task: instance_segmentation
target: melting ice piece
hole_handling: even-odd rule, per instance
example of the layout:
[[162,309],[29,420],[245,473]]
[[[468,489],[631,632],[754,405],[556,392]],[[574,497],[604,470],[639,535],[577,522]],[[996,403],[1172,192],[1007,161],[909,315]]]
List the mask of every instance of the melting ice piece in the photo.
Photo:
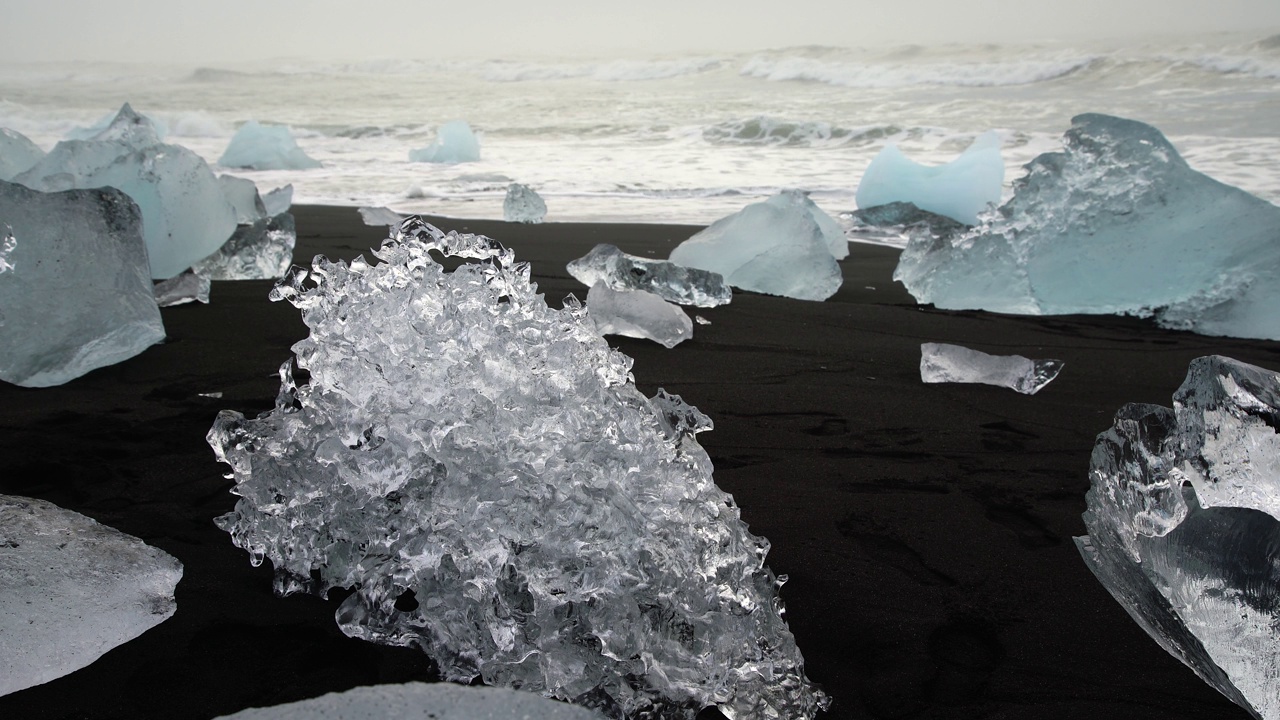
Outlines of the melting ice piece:
[[222,717],[215,720],[314,720],[318,718],[331,718],[336,720],[467,720],[527,718],[533,720],[604,720],[605,716],[592,710],[541,697],[533,693],[502,688],[461,686],[449,683],[414,683],[359,687],[340,693],[332,693],[316,698],[265,708],[253,708]]
[[176,608],[173,592],[182,575],[182,564],[165,552],[80,514],[37,499],[0,495],[0,604],[0,695],[39,685],[87,666],[106,652],[138,636],[172,616]]
[[398,227],[407,216],[396,212],[384,207],[359,207],[358,211],[365,225],[372,226]]
[[223,190],[224,195],[235,212],[237,224],[250,224],[262,218],[267,217],[265,206],[254,181],[225,174],[218,176],[218,180]]
[[837,260],[846,258],[849,254],[848,245],[848,240],[838,222],[814,203],[807,194],[797,190],[787,189],[770,198],[766,202],[784,207],[792,204],[809,212],[820,229],[832,255]]
[[1276,562],[1276,548],[1280,546],[1280,436],[1275,429],[1280,412],[1280,374],[1218,355],[1192,360],[1185,382],[1174,395],[1173,408],[1131,403],[1120,409],[1110,430],[1098,436],[1091,462],[1087,510],[1083,516],[1089,534],[1075,539],[1082,556],[1102,584],[1150,636],[1212,686],[1260,719],[1280,718],[1280,567]]
[[903,247],[914,235],[924,235],[931,240],[949,238],[965,231],[970,227],[948,217],[920,209],[910,202],[894,202],[840,214],[839,220],[848,239]]
[[[710,427],[709,419],[672,395],[648,400],[634,387],[629,358],[608,347],[580,303],[567,298],[563,309],[550,308],[510,250],[483,236],[446,234],[412,217],[375,254],[381,263],[316,261],[311,273],[298,269],[272,292],[300,307],[311,336],[294,345],[298,365],[311,373],[309,383],[298,386],[286,361],[275,411],[253,418],[222,411],[207,437],[219,460],[231,465],[239,498],[235,510],[216,521],[255,562],[271,559],[278,593],[355,588],[336,613],[344,633],[371,641],[423,647],[449,680],[511,687],[626,713],[692,719],[702,706],[720,706],[728,717],[811,718],[828,700],[804,677],[802,657],[779,612],[776,577],[764,565],[768,542],[749,533],[731,497],[715,487],[710,460],[692,434]],[[430,252],[476,260],[447,273]],[[411,590],[418,606],[410,611],[398,599]]]
[[1015,195],[979,228],[952,238],[914,238],[902,254],[895,275],[920,302],[953,309],[965,308],[1029,314],[1122,313],[1154,317],[1163,326],[1213,335],[1280,339],[1280,222],[1280,207],[1192,170],[1158,130],[1140,122],[1089,113],[1076,117],[1065,137],[1065,151],[1040,155],[1027,165],[1027,174],[1015,182]]
[[670,348],[692,337],[692,322],[684,311],[655,294],[641,290],[611,290],[606,283],[600,282],[592,286],[587,295],[588,311],[598,330],[603,335],[611,334],[651,340]]
[[154,287],[154,294],[158,307],[169,307],[194,302],[208,304],[211,286],[210,277],[189,271],[169,279],[157,282]]
[[415,162],[450,163],[471,162],[480,160],[480,145],[478,139],[467,122],[460,120],[452,120],[441,125],[437,130],[436,139],[428,147],[411,151],[408,160]]
[[937,343],[922,343],[921,348],[920,374],[924,383],[978,383],[1010,388],[1024,394],[1034,394],[1056,378],[1064,364],[1059,360],[1032,360],[1018,355],[1006,356],[996,356],[956,345]]
[[887,145],[868,167],[861,178],[856,194],[856,202],[860,208],[868,208],[894,202],[910,202],[922,209],[949,217],[968,225],[977,225],[979,213],[1000,201],[1005,167],[1000,151],[1001,143],[998,132],[990,131],[979,136],[956,160],[941,166],[923,166],[909,159],[893,144]]
[[0,128],[0,180],[11,181],[18,175],[34,166],[45,156],[45,152],[29,139],[20,133],[6,128]]
[[288,126],[262,125],[254,120],[249,120],[237,130],[218,162],[221,166],[261,170],[306,169],[322,167],[321,163],[307,155],[297,144]]
[[251,224],[240,224],[235,232],[217,252],[193,265],[193,269],[201,275],[213,280],[277,279],[283,277],[292,264],[294,249],[296,245],[296,230],[294,218],[291,213],[286,212],[272,217],[259,219]]
[[0,309],[3,313],[3,340],[0,344],[0,380],[28,387],[59,385],[94,369],[126,360],[164,339],[164,329],[152,291],[138,208],[126,195],[112,188],[44,193],[0,180],[0,229],[7,226],[13,239],[7,262],[14,268],[0,275]]
[[262,197],[266,217],[273,217],[279,215],[288,211],[292,204],[293,188],[292,184],[286,184],[285,186],[272,190]]
[[733,293],[720,274],[678,265],[669,261],[651,260],[627,254],[610,244],[597,244],[587,255],[569,262],[566,268],[573,277],[589,287],[604,283],[614,291],[641,290],[652,293],[669,302],[702,307],[712,307],[730,303]]
[[720,274],[729,285],[747,290],[805,300],[825,300],[837,291],[843,280],[840,268],[832,254],[828,240],[810,212],[793,202],[766,202],[749,204],[739,212],[716,221],[675,248],[669,258],[671,262]]
[[545,202],[532,188],[518,183],[510,183],[503,204],[504,220],[508,222],[532,223],[541,223],[545,217],[547,209]]

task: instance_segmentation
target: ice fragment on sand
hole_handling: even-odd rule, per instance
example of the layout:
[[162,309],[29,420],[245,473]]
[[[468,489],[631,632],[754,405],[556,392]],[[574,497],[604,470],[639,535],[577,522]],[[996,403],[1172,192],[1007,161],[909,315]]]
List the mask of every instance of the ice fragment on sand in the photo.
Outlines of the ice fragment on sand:
[[358,210],[364,224],[370,226],[377,226],[398,227],[407,216],[396,212],[384,207],[360,207]]
[[1042,154],[1027,165],[1027,174],[1014,183],[1015,195],[981,226],[952,238],[914,238],[902,254],[895,275],[919,301],[950,309],[977,309],[1028,314],[1121,313],[1155,317],[1160,325],[1214,335],[1280,339],[1280,222],[1280,207],[1192,170],[1158,130],[1141,122],[1088,113],[1074,118],[1062,152]]
[[566,268],[573,277],[588,287],[603,283],[614,291],[635,290],[647,291],[673,303],[703,307],[712,307],[729,303],[732,298],[732,291],[719,273],[681,266],[669,261],[651,260],[627,254],[610,244],[597,244],[587,255],[569,262]]
[[1280,719],[1280,566],[1275,562],[1280,541],[1280,435],[1275,431],[1280,413],[1280,374],[1218,355],[1194,359],[1170,409],[1156,405],[1130,404],[1120,409],[1110,430],[1099,435],[1093,451],[1084,521],[1089,533],[1075,541],[1087,565],[1136,622],[1166,650],[1192,668],[1197,675],[1258,718]]
[[861,209],[899,201],[910,202],[922,209],[949,217],[968,225],[977,224],[979,212],[1000,201],[1005,167],[1000,151],[1001,143],[998,132],[990,131],[981,135],[955,160],[942,166],[923,166],[909,159],[893,144],[888,145],[874,158],[861,178],[856,194],[856,202]]
[[683,242],[671,252],[670,261],[679,265],[719,273],[729,285],[746,290],[806,300],[823,300],[835,293],[842,283],[841,270],[831,252],[829,242],[810,212],[794,203],[765,201],[751,204],[736,213],[720,219]]
[[235,232],[217,252],[193,265],[193,269],[200,274],[214,280],[277,279],[283,277],[292,264],[294,249],[296,245],[296,228],[294,218],[291,213],[286,212],[272,217],[262,218],[250,224],[239,225]]
[[224,174],[217,177],[224,194],[233,209],[238,224],[250,224],[262,218],[267,217],[266,209],[255,183],[251,180]]
[[173,591],[184,571],[180,562],[159,549],[77,513],[37,499],[0,495],[0,604],[0,695],[41,684],[87,666],[111,649],[138,636],[172,616],[176,608]]
[[936,343],[923,343],[921,347],[920,374],[924,383],[978,383],[1010,388],[1024,394],[1035,394],[1056,377],[1063,366],[1063,361],[1053,359],[1033,360],[1018,355],[1006,356],[992,355],[956,345]]
[[692,322],[682,309],[652,293],[640,290],[612,290],[605,283],[601,282],[592,286],[587,295],[587,307],[590,315],[600,333],[617,335],[652,340],[670,348],[692,337]]
[[292,205],[293,187],[291,183],[284,186],[273,190],[262,196],[262,200],[264,205],[265,216],[269,217],[273,217],[288,211]]
[[289,128],[285,126],[259,124],[254,120],[249,120],[236,131],[223,155],[217,160],[221,166],[259,170],[308,169],[322,167],[321,163],[307,155],[297,144]]
[[0,180],[11,181],[19,174],[31,168],[45,156],[45,152],[23,135],[15,131],[5,128],[0,128]]
[[428,147],[411,151],[408,160],[415,162],[450,163],[471,162],[480,160],[480,146],[479,141],[469,124],[462,120],[452,120],[441,125],[437,130],[436,139]]
[[592,710],[541,697],[531,692],[479,686],[469,687],[446,683],[413,683],[359,687],[340,693],[332,693],[316,698],[264,708],[253,708],[222,717],[216,720],[315,720],[322,717],[331,720],[501,720],[604,720],[605,716]]
[[[222,411],[207,437],[219,460],[230,464],[241,500],[217,523],[257,562],[272,560],[280,593],[355,588],[336,613],[343,632],[362,639],[423,647],[447,679],[515,687],[595,707],[616,707],[633,716],[661,705],[674,718],[693,718],[701,706],[721,706],[729,717],[811,717],[827,698],[805,679],[800,652],[779,613],[778,581],[764,565],[768,542],[749,534],[731,497],[714,486],[710,458],[692,436],[711,421],[673,395],[647,400],[632,383],[630,358],[609,348],[580,304],[567,299],[563,310],[549,307],[511,251],[482,236],[446,234],[412,217],[375,254],[381,263],[316,261],[311,271],[297,270],[272,293],[298,306],[311,335],[294,346],[298,365],[309,372],[308,384],[297,385],[286,362],[275,410],[252,419]],[[429,251],[478,260],[447,273]],[[418,608],[405,611],[397,600],[411,590]]]
[[848,240],[838,222],[819,207],[804,192],[788,189],[770,198],[766,202],[784,207],[790,205],[801,208],[810,213],[821,232],[833,257],[838,260],[843,259],[849,255]]
[[545,202],[532,188],[518,183],[510,183],[503,204],[504,220],[508,222],[535,223],[541,223],[545,217],[547,209]]
[[138,207],[126,195],[112,188],[44,193],[0,180],[0,227],[8,227],[14,240],[7,261],[14,268],[0,275],[0,308],[3,312],[3,340],[0,344],[0,380],[30,387],[59,385],[90,371],[128,359],[163,339],[164,331],[150,281]]
[[157,304],[161,307],[167,307],[194,302],[208,304],[211,286],[210,277],[189,271],[169,279],[157,282],[154,287],[154,293]]

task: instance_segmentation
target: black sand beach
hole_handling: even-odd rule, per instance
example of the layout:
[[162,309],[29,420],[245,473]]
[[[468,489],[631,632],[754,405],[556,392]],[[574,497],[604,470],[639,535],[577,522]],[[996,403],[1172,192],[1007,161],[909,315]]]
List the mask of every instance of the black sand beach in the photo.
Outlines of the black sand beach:
[[[774,544],[767,563],[791,579],[781,592],[810,677],[834,696],[829,718],[1159,719],[1248,717],[1150,640],[1089,573],[1070,539],[1081,533],[1092,441],[1127,401],[1169,405],[1191,358],[1216,353],[1280,371],[1280,344],[1174,333],[1133,318],[1082,316],[1033,318],[919,308],[892,276],[897,250],[853,244],[840,293],[822,304],[738,292],[729,306],[704,310],[693,339],[673,349],[622,337],[610,341],[635,359],[634,376],[645,395],[664,386],[712,417],[716,429],[698,437],[715,463],[717,484],[734,495],[750,528]],[[270,281],[214,282],[211,304],[164,309],[167,343],[62,386],[35,390],[0,384],[0,493],[38,497],[79,512],[166,550],[185,565],[176,616],[75,674],[0,698],[0,719],[204,718],[370,684],[432,679],[431,663],[416,650],[378,646],[343,637],[331,617],[341,598],[273,597],[270,567],[255,567],[211,521],[232,508],[236,500],[204,437],[220,408],[254,414],[270,408],[278,387],[277,369],[306,331],[294,306],[267,301]],[[600,241],[636,254],[662,258],[696,228],[654,225],[514,224],[436,219],[442,228],[485,233],[516,249],[551,302],[584,290],[563,268]],[[952,342],[992,353],[1065,360],[1060,377],[1034,397],[981,385],[924,385],[919,378],[920,343]],[[318,254],[349,259],[379,244],[386,231],[362,225],[354,208],[296,207],[299,265]]]

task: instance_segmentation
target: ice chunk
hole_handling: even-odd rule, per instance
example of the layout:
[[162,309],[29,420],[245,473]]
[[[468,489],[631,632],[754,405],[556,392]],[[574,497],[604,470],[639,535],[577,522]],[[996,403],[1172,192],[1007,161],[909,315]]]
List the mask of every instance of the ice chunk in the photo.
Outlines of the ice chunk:
[[588,287],[603,283],[614,291],[639,290],[650,292],[669,302],[702,307],[712,307],[730,303],[733,293],[720,274],[694,268],[687,268],[668,261],[651,260],[627,254],[610,244],[597,244],[587,255],[571,261],[567,266],[568,273]]
[[277,125],[262,125],[254,120],[249,120],[238,129],[218,162],[221,166],[261,170],[308,169],[322,167],[321,163],[308,156],[297,144],[289,128]]
[[284,186],[273,190],[262,196],[266,217],[273,217],[279,215],[288,211],[292,205],[293,187],[291,183]]
[[340,693],[332,693],[316,698],[271,707],[248,709],[215,720],[315,720],[319,718],[338,720],[453,720],[604,720],[605,716],[591,710],[544,698],[530,692],[480,686],[469,687],[446,683],[413,683],[359,687]]
[[365,225],[375,226],[398,227],[407,216],[396,212],[384,207],[359,207],[358,211]]
[[267,216],[264,203],[254,181],[225,174],[217,177],[225,197],[233,209],[238,224],[250,224]]
[[835,293],[842,283],[841,270],[830,250],[830,244],[810,212],[791,202],[766,202],[750,204],[737,213],[720,219],[683,242],[672,251],[669,260],[679,265],[719,273],[729,285],[746,290],[806,300],[823,300]]
[[470,162],[480,160],[480,146],[479,141],[469,124],[462,120],[452,120],[441,125],[437,130],[436,139],[428,147],[411,151],[408,159],[413,162],[452,163]]
[[598,330],[603,335],[611,334],[651,340],[670,348],[692,337],[692,321],[679,307],[652,293],[640,290],[612,290],[602,281],[592,286],[587,295],[588,311]]
[[194,302],[208,304],[211,286],[210,278],[190,271],[156,283],[153,290],[158,306],[167,307]]
[[782,206],[793,205],[803,209],[810,213],[827,243],[832,256],[838,260],[846,258],[849,254],[848,245],[848,240],[838,222],[814,203],[807,194],[796,190],[785,190],[770,198],[766,202]]
[[115,142],[134,150],[144,149],[161,143],[162,133],[150,119],[134,111],[129,104],[125,103],[106,127],[89,137],[90,141]]
[[541,223],[545,217],[547,209],[545,202],[532,188],[518,183],[510,183],[503,204],[504,220],[508,222],[535,223]]
[[1004,163],[1000,153],[1001,143],[998,132],[990,131],[979,136],[956,160],[941,166],[923,166],[909,159],[893,144],[887,145],[868,167],[860,181],[855,195],[859,208],[868,208],[898,201],[910,202],[922,209],[949,217],[968,225],[977,225],[979,213],[1000,201],[1004,174]]
[[840,214],[839,219],[847,239],[903,247],[914,235],[922,235],[929,240],[949,238],[965,231],[970,227],[951,218],[922,210],[908,202],[895,202]]
[[210,279],[223,280],[277,279],[283,277],[292,264],[296,238],[295,220],[291,213],[285,212],[273,217],[260,219],[251,224],[239,225],[235,232],[217,252],[192,265],[196,272]]
[[[0,274],[14,269],[11,256],[16,248],[17,242],[11,226],[6,226],[4,235],[0,237]],[[0,313],[0,319],[4,316]]]
[[1085,562],[1117,601],[1163,648],[1193,669],[1201,678],[1258,718],[1280,719],[1280,567],[1275,560],[1280,544],[1280,437],[1275,430],[1280,413],[1280,374],[1224,357],[1214,356],[1192,360],[1186,379],[1174,396],[1173,409],[1145,404],[1128,404],[1117,413],[1113,427],[1098,437],[1092,456],[1085,522],[1089,534],[1075,539]]
[[15,131],[5,128],[0,128],[0,180],[11,181],[19,174],[31,168],[45,156],[45,152],[25,136]]
[[44,193],[0,180],[0,226],[10,228],[8,260],[13,269],[0,274],[0,308],[3,312],[3,340],[0,344],[0,379],[30,388],[62,384],[92,370],[128,359],[164,338],[164,330],[152,291],[139,210],[129,197],[112,188]]
[[37,499],[0,494],[0,608],[0,695],[39,685],[87,666],[111,649],[138,636],[172,616],[176,608],[173,592],[182,575],[182,564],[167,553],[80,514]]
[[895,275],[919,301],[945,308],[974,308],[1026,314],[1123,313],[1154,317],[1163,326],[1214,335],[1280,339],[1280,242],[1280,207],[1193,171],[1158,130],[1140,122],[1089,113],[1076,117],[1065,138],[1065,151],[1041,155],[1028,164],[1026,175],[1015,182],[1015,196],[983,225],[951,239],[914,238],[902,255]]
[[[692,719],[700,707],[719,705],[729,717],[810,718],[827,700],[804,676],[802,658],[779,612],[776,577],[763,565],[769,544],[748,532],[731,497],[714,486],[710,459],[692,435],[711,421],[672,395],[649,401],[632,384],[631,359],[609,348],[580,304],[567,298],[563,310],[549,307],[511,251],[482,236],[446,234],[412,217],[374,254],[382,263],[316,261],[311,272],[297,270],[272,293],[298,306],[311,335],[293,346],[310,382],[298,386],[286,361],[275,410],[252,419],[223,410],[208,435],[217,457],[233,469],[237,508],[217,521],[255,561],[272,560],[280,593],[355,588],[336,613],[344,633],[367,640],[422,647],[447,679],[511,687],[628,713]],[[479,260],[447,273],[429,252]],[[417,608],[396,601],[411,590]]]
[[1006,356],[996,356],[956,345],[937,343],[922,343],[921,349],[920,374],[924,383],[978,383],[1010,388],[1024,394],[1033,395],[1056,378],[1063,366],[1063,362],[1057,359],[1033,360],[1018,355]]

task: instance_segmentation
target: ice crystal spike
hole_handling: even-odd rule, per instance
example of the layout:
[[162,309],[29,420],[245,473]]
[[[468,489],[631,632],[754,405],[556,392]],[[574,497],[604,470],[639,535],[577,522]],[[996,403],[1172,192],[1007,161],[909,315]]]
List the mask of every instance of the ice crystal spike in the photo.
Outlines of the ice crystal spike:
[[[528,690],[633,717],[693,718],[702,707],[719,706],[729,718],[810,718],[829,701],[804,675],[802,656],[780,615],[775,575],[764,565],[768,542],[748,532],[731,497],[714,486],[711,461],[693,436],[711,422],[694,408],[663,392],[649,401],[633,386],[631,359],[607,346],[580,303],[550,308],[511,251],[483,235],[444,233],[412,216],[374,253],[377,263],[316,260],[310,273],[292,273],[273,294],[299,307],[311,335],[294,346],[298,368],[310,374],[299,384],[286,363],[276,409],[253,420],[231,410],[222,412],[207,436],[217,458],[231,466],[240,498],[234,511],[217,520],[237,546],[274,563],[280,592],[356,588],[336,613],[344,633],[376,642],[420,646],[438,663],[445,678]],[[474,259],[447,273],[432,253]],[[397,600],[411,590],[419,606],[398,610]]]

